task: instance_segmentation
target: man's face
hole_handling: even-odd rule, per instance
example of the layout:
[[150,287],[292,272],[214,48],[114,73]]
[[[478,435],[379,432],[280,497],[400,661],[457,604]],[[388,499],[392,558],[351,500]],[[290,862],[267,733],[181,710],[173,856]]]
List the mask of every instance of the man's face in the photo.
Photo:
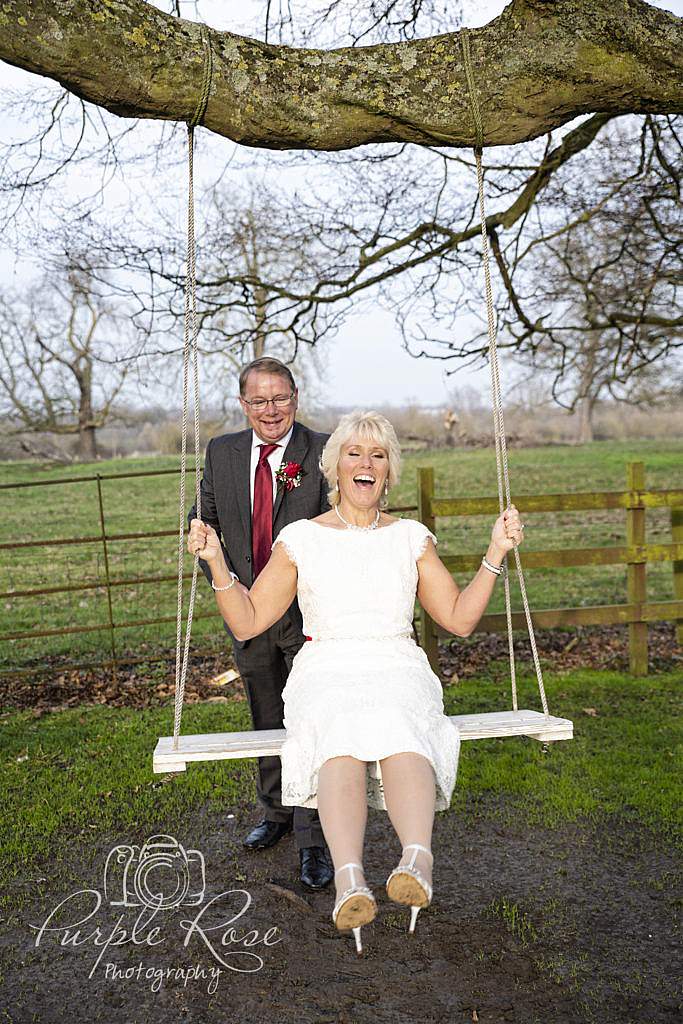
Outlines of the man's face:
[[[251,428],[265,441],[275,443],[287,434],[293,423],[298,405],[298,389],[294,389],[294,393],[290,400],[291,387],[287,379],[281,375],[276,373],[253,370],[247,376],[244,393],[240,398],[240,403]],[[255,399],[266,399],[271,401],[261,409],[248,404]],[[277,404],[271,400],[276,398],[281,399],[287,398],[287,403]]]

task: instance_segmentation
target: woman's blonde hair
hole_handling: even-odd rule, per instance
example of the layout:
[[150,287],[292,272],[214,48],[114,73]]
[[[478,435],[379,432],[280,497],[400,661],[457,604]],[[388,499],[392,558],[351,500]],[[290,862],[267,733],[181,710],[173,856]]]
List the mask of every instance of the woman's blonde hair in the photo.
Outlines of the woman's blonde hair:
[[[322,453],[320,467],[330,488],[328,498],[331,506],[338,504],[340,500],[337,469],[342,447],[354,436],[374,442],[387,452],[389,467],[387,480],[389,489],[399,482],[400,473],[401,450],[394,428],[386,418],[377,412],[371,411],[365,412],[355,411],[341,417],[338,425],[327,441]],[[384,494],[380,500],[380,508],[388,507],[388,499]]]

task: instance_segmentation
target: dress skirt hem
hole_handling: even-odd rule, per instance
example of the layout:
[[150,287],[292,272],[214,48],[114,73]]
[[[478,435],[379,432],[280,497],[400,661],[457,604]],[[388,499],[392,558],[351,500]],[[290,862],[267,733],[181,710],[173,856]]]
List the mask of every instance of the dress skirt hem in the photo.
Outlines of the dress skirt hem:
[[[338,744],[324,745],[325,754],[323,758],[315,754],[308,743],[299,741],[297,737],[288,735],[280,752],[282,768],[282,806],[298,806],[317,809],[318,772],[326,760],[339,756],[351,756],[366,762],[366,790],[368,806],[387,811],[380,761],[384,758],[402,752],[412,752],[424,756],[430,763],[434,772],[436,794],[435,811],[449,809],[455,784],[459,759],[460,735],[458,727],[443,716],[439,721],[431,723],[431,734],[423,733],[426,742],[420,742],[414,731],[403,745],[397,745],[395,736],[383,747],[377,741],[377,732],[372,743],[364,745],[349,739]],[[435,756],[435,748],[439,749],[439,757]]]

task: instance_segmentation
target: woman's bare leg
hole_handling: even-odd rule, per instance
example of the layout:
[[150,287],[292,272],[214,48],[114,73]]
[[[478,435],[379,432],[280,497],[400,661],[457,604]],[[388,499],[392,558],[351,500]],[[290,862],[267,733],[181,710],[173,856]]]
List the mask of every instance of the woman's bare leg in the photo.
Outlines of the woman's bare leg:
[[[385,801],[388,813],[402,846],[412,843],[418,843],[430,849],[436,799],[436,787],[433,766],[423,755],[413,752],[400,752],[380,760]],[[409,849],[402,855],[400,863],[405,864],[416,854],[414,865],[431,885],[432,879],[432,859],[422,851]]]
[[[330,851],[335,870],[350,862],[362,864],[364,839],[367,817],[366,772],[366,762],[350,756],[338,756],[325,761],[319,771],[317,796],[318,812],[323,832]],[[350,869],[346,869],[335,876],[336,898],[353,883]],[[362,871],[354,869],[355,884],[364,885],[365,879]]]

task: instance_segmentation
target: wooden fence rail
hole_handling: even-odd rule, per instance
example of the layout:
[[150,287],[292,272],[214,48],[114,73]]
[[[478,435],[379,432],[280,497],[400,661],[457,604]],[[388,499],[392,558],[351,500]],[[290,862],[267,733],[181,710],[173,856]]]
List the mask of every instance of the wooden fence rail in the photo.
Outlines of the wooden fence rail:
[[[683,642],[683,490],[646,490],[644,462],[632,462],[627,465],[627,489],[622,491],[557,494],[511,494],[511,500],[521,513],[615,509],[624,508],[626,517],[625,544],[618,546],[527,551],[520,548],[520,557],[524,568],[559,568],[591,565],[624,564],[627,569],[626,602],[621,604],[530,610],[534,627],[550,628],[568,625],[629,624],[629,672],[636,677],[648,673],[648,622],[664,620],[675,620],[677,639]],[[499,514],[498,499],[493,497],[465,498],[441,498],[434,495],[434,473],[431,467],[418,469],[418,510],[420,520],[434,532],[436,517]],[[647,562],[672,561],[675,600],[648,602],[646,590]],[[646,544],[646,509],[671,507],[671,544]],[[421,609],[419,614],[420,640],[433,668],[437,670],[438,636],[447,634]],[[451,572],[478,570],[482,552],[440,557]],[[506,613],[492,613],[482,617],[476,630],[498,632],[507,630]],[[512,629],[527,629],[524,611],[512,612]],[[517,572],[514,559],[508,558],[510,578]]]
[[[563,568],[571,566],[622,564],[627,566],[626,602],[621,604],[531,610],[534,626],[545,628],[575,625],[624,623],[629,627],[630,672],[636,676],[648,672],[647,631],[649,621],[676,620],[676,638],[683,643],[683,489],[645,490],[643,462],[628,463],[625,491],[618,491],[512,495],[512,499],[522,513],[616,509],[624,509],[626,518],[625,544],[614,546],[528,551],[519,552],[525,568]],[[0,636],[0,642],[103,631],[108,634],[108,661],[115,672],[116,665],[167,659],[168,655],[121,656],[115,640],[117,630],[175,622],[175,615],[156,614],[139,619],[115,619],[112,604],[112,589],[126,585],[153,585],[178,578],[173,574],[126,575],[117,578],[110,575],[109,546],[123,540],[177,536],[177,529],[111,534],[107,528],[101,481],[138,477],[177,474],[178,470],[155,470],[120,474],[74,477],[0,485],[0,490],[28,487],[94,482],[97,489],[98,532],[91,535],[1,543],[0,549],[35,548],[79,544],[100,546],[104,557],[104,578],[75,584],[65,583],[40,588],[4,589],[0,595],[3,600],[30,599],[42,595],[102,589],[106,592],[106,618],[102,622],[53,628],[12,631]],[[446,498],[435,496],[434,471],[432,467],[418,469],[417,505],[391,507],[390,513],[417,513],[419,519],[434,532],[437,517],[499,515],[497,496]],[[646,590],[647,562],[672,561],[674,601],[647,602]],[[670,507],[671,544],[646,544],[646,509]],[[421,643],[436,670],[438,637],[444,633],[418,605],[416,622]],[[480,564],[481,552],[446,556],[440,555],[451,573],[475,572]],[[507,629],[505,613],[493,613],[482,616],[477,630],[498,632]],[[39,674],[42,669],[34,664],[29,668],[3,668],[0,675]],[[512,613],[512,628],[526,630],[526,618],[522,611]],[[195,613],[195,618],[221,617],[215,610]],[[91,662],[68,662],[68,667],[91,667]],[[513,558],[508,561],[511,575],[516,572]]]

